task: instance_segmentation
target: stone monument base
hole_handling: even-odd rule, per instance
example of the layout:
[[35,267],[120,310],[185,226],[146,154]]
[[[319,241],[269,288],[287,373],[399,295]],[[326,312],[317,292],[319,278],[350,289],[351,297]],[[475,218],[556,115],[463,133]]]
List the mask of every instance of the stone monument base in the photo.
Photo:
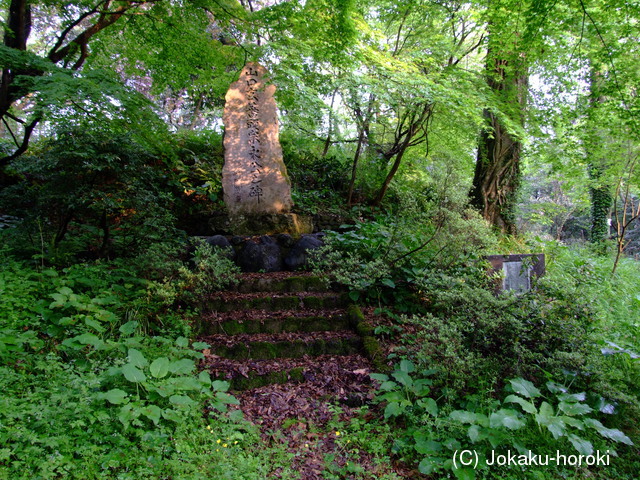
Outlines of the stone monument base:
[[216,234],[251,236],[260,235],[288,234],[294,237],[299,237],[304,234],[309,234],[313,232],[313,223],[311,217],[289,213],[275,213],[269,214],[263,213],[261,214],[241,214],[231,215],[225,214],[214,217],[209,220],[209,225]]

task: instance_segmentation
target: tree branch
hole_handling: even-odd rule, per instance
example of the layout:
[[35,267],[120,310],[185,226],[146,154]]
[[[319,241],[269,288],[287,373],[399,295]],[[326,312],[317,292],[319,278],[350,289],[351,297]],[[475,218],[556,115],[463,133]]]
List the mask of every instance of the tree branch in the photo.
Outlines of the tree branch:
[[[129,10],[145,3],[151,2],[135,2],[130,0],[113,11],[101,13],[97,21],[79,34],[64,47],[50,51],[48,57],[51,62],[55,63],[64,60],[78,48],[82,51],[80,57],[74,64],[72,68],[76,70],[80,68],[84,62],[88,54],[86,48],[90,39],[96,34],[114,23]],[[108,7],[109,0],[104,4]]]
[[30,138],[33,131],[36,126],[39,122],[41,118],[38,115],[31,123],[25,127],[22,144],[18,148],[17,150],[10,155],[0,158],[0,167],[4,167],[11,161],[21,155],[27,150]]
[[3,115],[23,125],[26,123],[25,121],[15,116],[8,112],[7,112]]
[[16,146],[17,147],[21,146],[20,145],[17,139],[10,126],[4,117],[3,116],[2,120],[4,124],[9,132]]
[[85,19],[92,15],[98,13],[100,5],[107,3],[110,0],[101,0],[98,4],[90,10],[86,12],[81,15],[66,28],[61,32],[59,37],[55,44],[51,49],[49,53],[49,56],[61,47],[65,41],[68,34],[78,25]]

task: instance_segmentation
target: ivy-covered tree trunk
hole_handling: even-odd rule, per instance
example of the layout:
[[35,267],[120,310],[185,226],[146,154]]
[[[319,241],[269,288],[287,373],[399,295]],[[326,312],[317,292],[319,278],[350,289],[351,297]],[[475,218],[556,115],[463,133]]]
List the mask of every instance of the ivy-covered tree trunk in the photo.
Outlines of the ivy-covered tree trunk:
[[[517,195],[521,177],[520,164],[522,144],[513,131],[507,128],[494,112],[485,110],[484,114],[488,127],[481,133],[473,182],[470,194],[472,204],[488,222],[505,233],[516,234],[515,210]],[[528,87],[528,78],[525,67],[520,60],[518,65],[510,65],[507,60],[493,57],[489,52],[487,62],[492,64],[487,83],[505,107],[505,111],[509,112],[515,125],[522,126],[523,122],[522,115]]]
[[603,169],[599,166],[591,164],[589,168],[589,175],[593,185],[590,188],[591,210],[591,243],[598,243],[608,239],[610,232],[609,217],[613,199],[610,186],[606,184],[602,184],[603,178]]
[[594,61],[591,66],[590,88],[589,133],[589,140],[587,145],[588,167],[588,172],[590,180],[591,220],[591,234],[590,239],[592,243],[601,243],[609,237],[610,231],[610,211],[613,203],[612,188],[607,178],[606,172],[608,168],[608,162],[606,154],[607,139],[601,124],[603,120],[600,115],[600,107],[606,100],[605,96],[601,93],[603,80],[600,66]]
[[509,234],[516,234],[515,211],[516,198],[521,176],[519,163],[522,149],[522,143],[512,137],[492,112],[484,112],[490,126],[490,130],[482,132],[479,145],[471,196],[471,203],[490,224]]

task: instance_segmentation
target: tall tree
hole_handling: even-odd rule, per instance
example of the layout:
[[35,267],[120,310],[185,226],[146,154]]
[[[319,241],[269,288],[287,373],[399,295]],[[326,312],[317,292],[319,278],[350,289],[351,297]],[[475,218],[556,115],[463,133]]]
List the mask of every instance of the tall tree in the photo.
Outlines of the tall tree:
[[[477,96],[477,85],[468,85],[464,70],[458,67],[461,61],[467,61],[467,67],[474,65],[472,57],[483,41],[483,33],[473,19],[476,13],[472,3],[455,1],[435,3],[418,0],[395,5],[386,5],[381,20],[388,44],[386,54],[389,58],[385,63],[392,65],[393,71],[383,72],[388,84],[394,85],[392,92],[386,92],[378,96],[391,115],[385,114],[389,119],[383,129],[384,135],[373,139],[372,143],[377,153],[389,167],[372,201],[373,206],[380,206],[409,149],[421,145],[425,146],[425,157],[429,154],[429,130],[436,111],[439,107],[445,116],[455,112],[464,116],[475,115],[475,108],[466,110],[470,103],[468,99]],[[466,83],[472,91],[462,93],[460,87]]]
[[516,234],[515,211],[518,189],[521,179],[520,163],[522,152],[522,131],[524,124],[524,111],[528,87],[528,70],[527,47],[523,39],[523,24],[525,20],[525,12],[507,8],[512,2],[498,0],[490,3],[488,14],[488,45],[486,61],[486,81],[500,108],[499,110],[485,109],[486,128],[481,133],[479,142],[475,172],[470,196],[471,202],[491,224],[506,233]]
[[100,35],[93,42],[94,53],[87,61],[86,68],[114,68],[123,80],[155,103],[162,118],[174,129],[212,128],[221,117],[221,111],[224,105],[224,95],[249,56],[260,50],[246,33],[252,26],[250,15],[238,2],[205,0],[183,4],[169,0],[163,0],[148,6],[142,15],[131,16]]
[[614,196],[614,186],[626,178],[628,182],[632,177],[628,171],[629,153],[640,140],[637,98],[638,71],[636,67],[638,59],[638,10],[630,6],[626,1],[612,0],[604,4],[579,2],[582,18],[581,40],[588,46],[586,55],[589,67],[589,90],[586,104],[588,108],[586,116],[585,152],[590,183],[591,209],[591,242],[598,244],[610,237],[611,210],[616,200]]
[[368,158],[380,171],[379,183],[369,202],[375,206],[381,205],[394,179],[408,158],[415,156],[427,157],[429,153],[429,134],[432,123],[438,111],[443,119],[457,114],[459,120],[477,117],[479,100],[476,79],[471,72],[477,65],[474,56],[483,39],[482,29],[473,19],[476,14],[473,3],[456,1],[436,3],[420,0],[399,3],[384,1],[370,3],[362,12],[362,18],[366,25],[356,56],[360,61],[352,75],[359,87],[343,92],[344,103],[350,110],[356,125],[356,138],[351,140],[356,144],[349,197],[352,198],[357,163],[361,158]]
[[609,238],[610,226],[610,212],[614,200],[612,187],[610,183],[610,177],[607,173],[612,159],[603,151],[608,142],[605,124],[601,123],[604,119],[600,111],[606,100],[602,92],[603,74],[600,64],[592,62],[590,74],[589,108],[587,121],[589,133],[586,143],[588,167],[588,174],[590,179],[591,215],[591,234],[590,238],[592,243],[599,243]]
[[611,235],[610,213],[615,204],[614,186],[619,185],[618,191],[634,192],[637,176],[629,173],[630,158],[639,144],[638,111],[639,98],[637,94],[639,42],[640,37],[638,9],[626,0],[580,0],[555,3],[553,22],[543,26],[544,35],[551,40],[544,43],[544,55],[537,58],[536,73],[541,80],[536,81],[536,94],[532,97],[537,110],[539,130],[535,133],[535,124],[528,121],[528,127],[539,139],[534,138],[536,154],[529,157],[534,164],[546,157],[545,169],[558,179],[566,195],[592,211],[590,217],[584,216],[584,226],[580,230],[597,244]]

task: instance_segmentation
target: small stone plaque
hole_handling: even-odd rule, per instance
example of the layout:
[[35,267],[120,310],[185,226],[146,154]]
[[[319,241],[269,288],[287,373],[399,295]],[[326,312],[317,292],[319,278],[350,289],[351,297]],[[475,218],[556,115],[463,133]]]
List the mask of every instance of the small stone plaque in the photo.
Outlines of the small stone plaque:
[[225,127],[224,141],[225,161],[222,173],[222,181],[225,203],[231,216],[250,214],[276,214],[289,212],[292,206],[290,182],[283,159],[282,151],[279,141],[278,121],[274,95],[276,87],[269,82],[267,69],[257,63],[248,63],[242,70],[239,80],[233,83],[227,92],[223,120]]
[[484,257],[489,261],[492,266],[491,274],[502,272],[502,282],[496,284],[496,291],[512,291],[516,293],[522,293],[531,290],[533,279],[544,275],[545,271],[545,259],[544,254],[521,254],[517,255],[495,255]]
[[503,267],[504,277],[502,287],[503,290],[510,290],[518,292],[525,292],[531,290],[531,280],[530,278],[532,267],[523,265],[523,262],[519,261],[514,261],[510,262],[504,262]]

